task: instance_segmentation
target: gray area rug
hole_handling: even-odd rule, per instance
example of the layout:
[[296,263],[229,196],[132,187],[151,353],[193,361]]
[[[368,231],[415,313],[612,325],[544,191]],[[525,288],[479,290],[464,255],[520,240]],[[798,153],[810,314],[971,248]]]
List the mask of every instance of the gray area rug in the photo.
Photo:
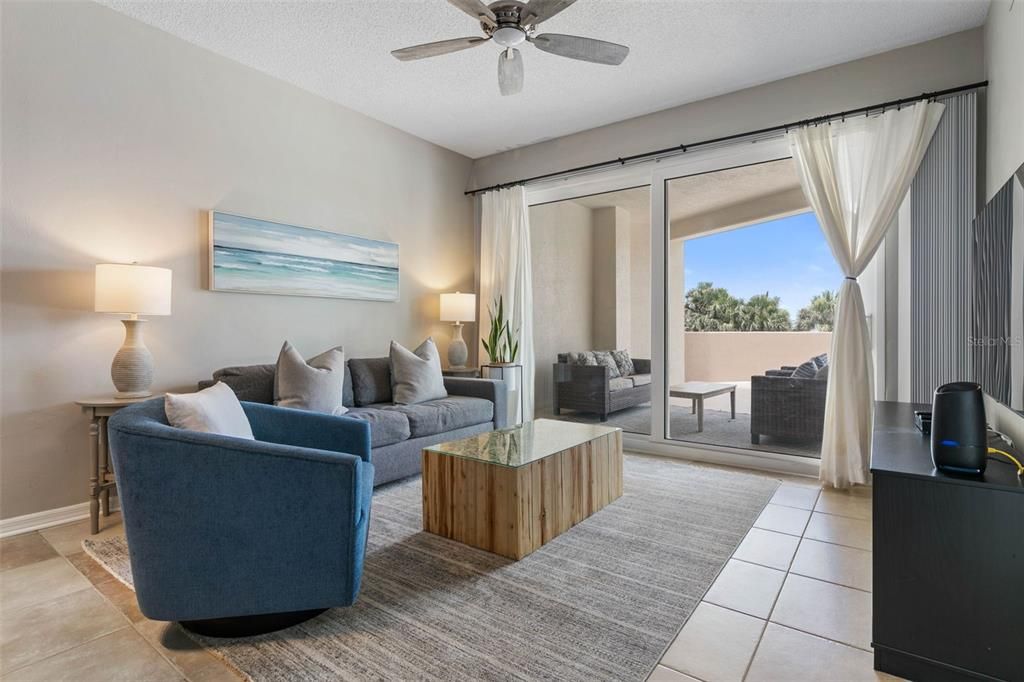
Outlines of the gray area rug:
[[[750,414],[737,413],[736,419],[732,419],[729,411],[705,410],[703,431],[698,432],[696,415],[687,407],[672,405],[671,409],[670,438],[686,441],[740,448],[757,451],[776,452],[820,459],[820,442],[799,442],[763,436],[759,444],[755,445],[750,442]],[[651,406],[647,404],[610,414],[606,425],[616,426],[630,433],[650,434]],[[589,423],[596,423],[600,420],[594,415],[564,411],[562,415],[550,418]]]
[[[421,531],[421,488],[419,478],[378,489],[374,494],[371,530],[360,597],[354,607],[333,609],[308,622],[277,633],[235,641],[192,636],[252,680],[644,680],[774,492],[779,482],[766,477],[653,458],[626,456],[624,496],[518,563]],[[125,538],[83,541],[86,551],[130,587],[131,575]]]

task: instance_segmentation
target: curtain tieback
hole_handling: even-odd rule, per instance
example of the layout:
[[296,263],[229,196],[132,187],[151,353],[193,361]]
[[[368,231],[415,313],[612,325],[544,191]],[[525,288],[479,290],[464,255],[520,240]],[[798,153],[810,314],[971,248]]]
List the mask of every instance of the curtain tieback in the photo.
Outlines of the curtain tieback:
[[857,281],[857,277],[847,276],[844,278],[847,280]]

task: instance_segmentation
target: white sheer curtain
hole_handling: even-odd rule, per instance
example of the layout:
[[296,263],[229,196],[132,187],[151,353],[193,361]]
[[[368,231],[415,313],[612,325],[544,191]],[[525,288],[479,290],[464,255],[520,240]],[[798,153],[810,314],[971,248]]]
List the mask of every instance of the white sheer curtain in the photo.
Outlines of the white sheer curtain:
[[799,129],[789,132],[789,142],[805,194],[814,210],[832,252],[846,279],[841,287],[832,340],[821,457],[821,481],[838,488],[868,482],[873,412],[873,366],[871,344],[860,287],[856,279],[870,262],[896,216],[941,117],[945,105],[922,101],[912,106],[870,117]]
[[[522,365],[522,386],[514,386],[515,391],[522,392],[522,421],[533,420],[534,406],[534,369],[532,281],[529,217],[525,191],[522,185],[485,193],[482,198],[481,235],[481,322],[479,326],[482,335],[486,336],[490,321],[487,311],[499,295],[503,297],[504,308],[513,330],[518,329],[520,348],[516,362]],[[521,397],[517,394],[509,399]]]

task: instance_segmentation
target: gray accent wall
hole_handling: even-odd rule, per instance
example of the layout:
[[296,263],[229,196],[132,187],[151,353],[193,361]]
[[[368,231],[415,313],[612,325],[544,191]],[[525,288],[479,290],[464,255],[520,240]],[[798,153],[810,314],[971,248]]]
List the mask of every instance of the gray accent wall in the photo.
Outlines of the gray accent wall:
[[912,401],[930,402],[935,388],[947,382],[973,379],[974,370],[968,348],[972,317],[971,275],[972,221],[976,213],[977,191],[976,181],[978,149],[977,139],[978,119],[977,93],[971,92],[943,100],[946,109],[911,188],[912,371]]

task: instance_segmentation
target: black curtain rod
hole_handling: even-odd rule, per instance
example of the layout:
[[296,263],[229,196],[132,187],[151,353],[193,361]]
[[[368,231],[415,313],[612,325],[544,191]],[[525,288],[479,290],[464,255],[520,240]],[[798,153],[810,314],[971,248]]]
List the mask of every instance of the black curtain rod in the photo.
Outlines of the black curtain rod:
[[543,174],[531,177],[471,190],[464,192],[465,196],[548,179],[616,166],[623,166],[628,163],[655,158],[671,154],[683,153],[698,148],[778,132],[787,132],[791,129],[832,121],[862,114],[866,115],[875,110],[884,110],[910,103],[983,88],[988,85],[988,80],[983,80],[972,84],[931,92],[854,109],[760,129],[676,146],[576,167],[561,171]]

